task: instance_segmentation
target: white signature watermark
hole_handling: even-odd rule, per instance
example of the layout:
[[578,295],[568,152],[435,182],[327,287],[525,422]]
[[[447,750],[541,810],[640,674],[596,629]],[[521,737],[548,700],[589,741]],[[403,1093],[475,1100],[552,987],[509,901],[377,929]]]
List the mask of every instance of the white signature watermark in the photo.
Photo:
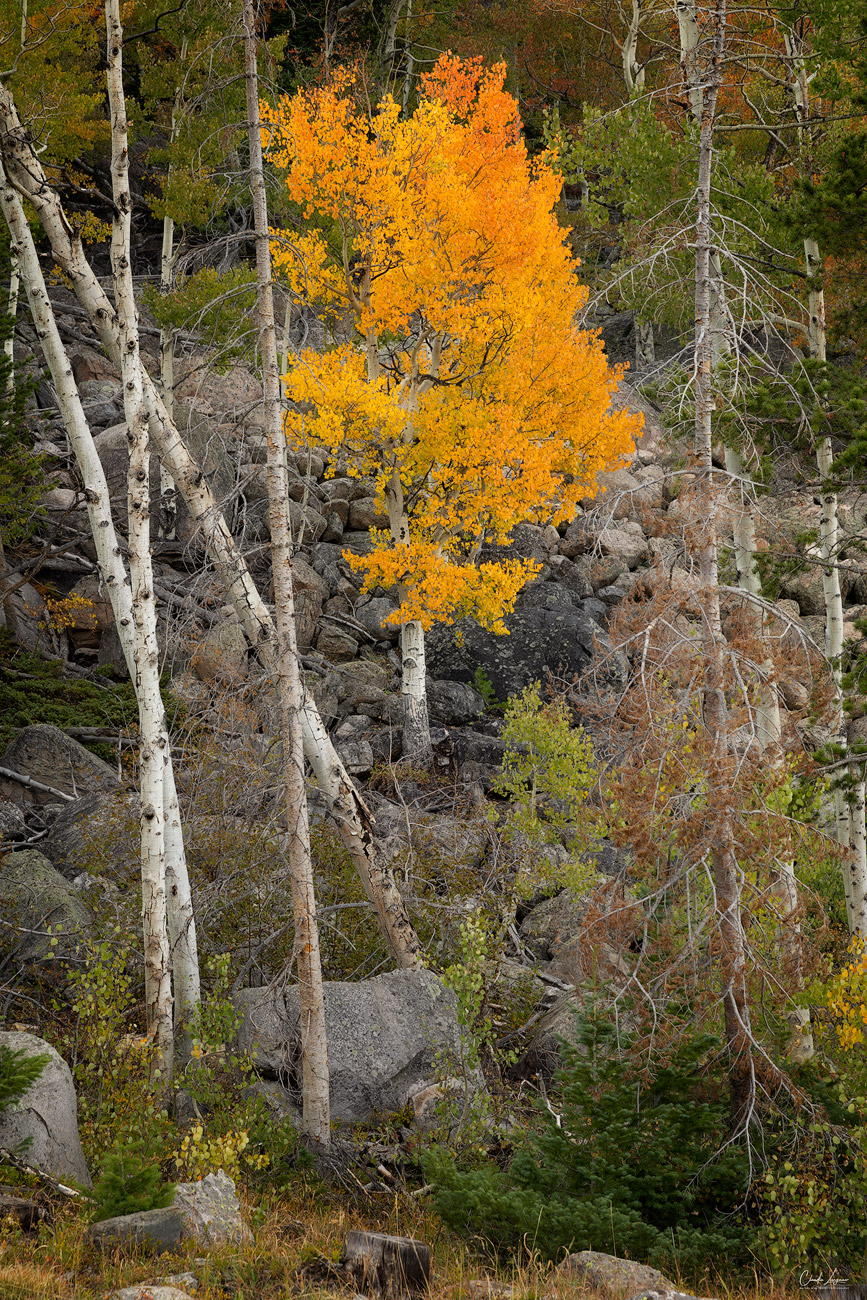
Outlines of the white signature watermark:
[[806,1269],[800,1273],[798,1280],[799,1286],[806,1289],[815,1287],[834,1286],[842,1286],[848,1284],[850,1279],[842,1276],[834,1270],[828,1275],[819,1274],[814,1276]]

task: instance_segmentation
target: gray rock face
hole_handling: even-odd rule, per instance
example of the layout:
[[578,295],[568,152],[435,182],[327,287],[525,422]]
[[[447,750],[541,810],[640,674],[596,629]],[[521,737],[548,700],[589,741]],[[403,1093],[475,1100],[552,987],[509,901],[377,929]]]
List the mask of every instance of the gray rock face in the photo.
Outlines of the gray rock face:
[[183,1214],[173,1206],[166,1208],[140,1212],[128,1215],[114,1217],[92,1225],[88,1231],[89,1240],[105,1249],[113,1249],[126,1246],[144,1246],[158,1253],[176,1250],[186,1237],[186,1222]]
[[675,1285],[660,1272],[648,1266],[595,1251],[583,1251],[570,1255],[555,1271],[554,1277],[568,1277],[591,1287],[607,1300],[618,1300],[625,1295],[631,1295],[638,1291],[654,1290],[660,1292],[675,1291]]
[[570,678],[586,669],[593,654],[594,636],[605,642],[605,633],[585,613],[572,608],[521,608],[505,619],[509,635],[499,636],[482,628],[471,619],[462,619],[452,627],[436,626],[428,635],[427,660],[430,673],[435,678],[472,682],[480,665],[489,677],[499,699],[505,699],[537,681],[544,681],[547,669]]
[[431,717],[447,726],[460,726],[480,718],[485,710],[485,702],[477,690],[467,683],[455,681],[436,681],[427,679],[427,697]]
[[36,1081],[18,1102],[0,1113],[0,1147],[10,1149],[31,1138],[26,1154],[30,1163],[60,1181],[72,1180],[89,1187],[93,1185],[84,1158],[78,1133],[76,1096],[69,1067],[50,1045],[36,1036],[21,1032],[0,1032],[0,1044],[14,1051],[24,1050],[30,1055],[48,1054],[51,1058]]
[[200,1245],[221,1245],[228,1242],[240,1244],[250,1240],[251,1233],[241,1218],[241,1209],[233,1180],[221,1169],[217,1174],[209,1174],[199,1182],[177,1184],[172,1209],[183,1217],[186,1237],[194,1239]]
[[7,842],[26,837],[27,829],[23,812],[17,805],[5,800],[0,800],[0,842]]
[[232,685],[237,684],[244,680],[247,671],[248,647],[243,630],[238,622],[228,620],[210,627],[196,647],[191,660],[191,668],[200,681]]
[[131,817],[134,822],[138,822],[137,796],[121,791],[111,794],[96,793],[62,806],[53,818],[47,838],[40,842],[40,849],[65,879],[70,880],[93,864],[89,862],[89,846],[84,832],[89,832],[91,839],[90,852],[96,827],[108,830],[114,817]]
[[[461,1039],[453,996],[430,971],[400,970],[357,983],[329,982],[325,984],[326,1030],[328,1036],[332,1115],[348,1122],[403,1109],[414,1090],[433,1076],[447,1058],[460,1059]],[[298,992],[291,986],[283,996],[267,990],[244,990],[235,997],[236,1006],[243,1017],[238,1044],[250,1052],[262,1072],[278,1078],[290,1089],[294,1086],[298,1049]]]
[[56,960],[73,960],[78,957],[90,936],[92,919],[87,908],[71,886],[42,853],[31,849],[6,854],[0,861],[0,908],[12,928],[0,930],[0,950],[15,951],[17,961],[28,963],[44,963]]
[[194,1300],[189,1292],[172,1285],[153,1285],[146,1282],[109,1293],[107,1300]]
[[395,613],[398,608],[396,602],[384,597],[373,597],[363,596],[356,604],[353,613],[354,619],[372,636],[378,640],[386,640],[396,643],[400,636],[400,627],[393,624],[384,624],[383,620]]
[[520,934],[536,957],[541,960],[550,959],[562,944],[572,938],[580,931],[583,919],[592,901],[592,894],[575,896],[572,891],[565,889],[556,895],[545,900],[531,910],[521,923]]
[[[58,728],[47,724],[38,724],[21,729],[0,758],[0,765],[29,776],[60,791],[77,797],[97,791],[111,792],[118,789],[120,784],[116,773],[104,762]],[[53,796],[28,790],[28,798],[42,805],[54,801]]]
[[[686,1293],[676,1290],[667,1289],[665,1290],[643,1290],[637,1295],[630,1297],[630,1300],[700,1300],[700,1298],[695,1296],[691,1293]],[[821,1296],[821,1289],[817,1294]],[[709,1300],[709,1298],[704,1298],[704,1300]]]

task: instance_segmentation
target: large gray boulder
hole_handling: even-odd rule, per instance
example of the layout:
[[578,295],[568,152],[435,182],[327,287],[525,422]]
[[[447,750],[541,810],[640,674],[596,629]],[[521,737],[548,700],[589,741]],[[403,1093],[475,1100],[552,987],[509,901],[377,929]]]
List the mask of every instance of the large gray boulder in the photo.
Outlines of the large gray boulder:
[[[450,626],[440,625],[433,628],[427,637],[427,667],[433,678],[472,683],[477,669],[481,667],[491,682],[498,698],[504,700],[537,681],[544,682],[548,670],[568,680],[587,669],[596,648],[604,653],[611,646],[604,630],[582,611],[568,607],[550,608],[517,608],[505,621],[509,635],[496,635],[467,617]],[[616,674],[622,672],[622,665],[611,663]]]
[[14,1051],[26,1051],[29,1056],[48,1054],[51,1058],[38,1078],[18,1102],[0,1112],[0,1148],[9,1150],[28,1140],[26,1158],[28,1162],[59,1181],[72,1181],[90,1187],[92,1183],[81,1146],[78,1132],[76,1095],[69,1067],[50,1044],[28,1032],[0,1032],[0,1045]]
[[111,1250],[135,1247],[142,1247],[157,1253],[177,1251],[187,1235],[184,1215],[173,1206],[113,1217],[91,1225],[87,1234],[90,1242],[105,1249]]
[[[119,779],[111,767],[57,727],[47,724],[36,724],[20,730],[0,757],[0,765],[27,776],[75,798],[97,791],[112,792],[120,787]],[[27,798],[41,805],[57,801],[52,795],[28,789]],[[22,787],[11,781],[1,782],[0,797],[6,797],[6,788],[13,787],[14,792],[8,796],[18,803]]]
[[[462,1056],[461,1031],[457,1021],[455,997],[430,971],[400,970],[357,983],[329,982],[324,985],[330,1076],[332,1116],[345,1121],[358,1121],[402,1109],[418,1086],[451,1064],[452,1071]],[[299,1014],[297,985],[280,992],[260,989],[244,990],[236,996],[236,1006],[242,1018],[238,1045],[249,1051],[261,1073],[279,1078],[286,1088],[296,1093],[299,1049]]]
[[92,919],[89,911],[79,895],[43,854],[31,848],[5,854],[0,861],[0,908],[8,925],[0,928],[0,951],[15,954],[14,960],[27,964],[77,960],[90,938]]

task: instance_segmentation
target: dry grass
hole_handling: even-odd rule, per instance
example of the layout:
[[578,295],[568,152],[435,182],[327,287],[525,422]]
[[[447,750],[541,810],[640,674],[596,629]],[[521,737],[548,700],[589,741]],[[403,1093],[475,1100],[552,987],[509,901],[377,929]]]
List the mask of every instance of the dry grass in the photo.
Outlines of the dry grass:
[[[430,1300],[539,1300],[556,1296],[556,1300],[603,1300],[596,1292],[560,1279],[554,1287],[550,1266],[534,1260],[498,1268],[445,1230],[433,1211],[397,1197],[385,1204],[355,1206],[347,1200],[308,1188],[254,1209],[254,1240],[244,1248],[215,1250],[203,1260],[194,1247],[157,1259],[141,1252],[103,1253],[84,1242],[84,1220],[69,1206],[61,1207],[53,1231],[31,1238],[8,1228],[0,1234],[0,1300],[103,1300],[112,1290],[189,1271],[198,1279],[197,1300],[322,1300],[340,1293],[340,1287],[327,1276],[349,1228],[362,1228],[418,1237],[433,1248],[434,1277]],[[698,1293],[724,1300],[791,1300],[799,1291],[764,1283],[736,1288],[709,1280]]]

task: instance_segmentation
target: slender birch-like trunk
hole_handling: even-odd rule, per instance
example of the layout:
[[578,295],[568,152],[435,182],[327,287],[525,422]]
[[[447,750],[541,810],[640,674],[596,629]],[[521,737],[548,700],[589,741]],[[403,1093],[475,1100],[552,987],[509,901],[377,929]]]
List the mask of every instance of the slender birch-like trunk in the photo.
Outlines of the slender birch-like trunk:
[[[402,968],[414,968],[420,963],[420,945],[390,868],[382,862],[376,847],[373,818],[343,765],[312,700],[305,695],[303,718],[305,753],[330,808],[330,812],[371,902],[395,962]],[[166,463],[191,514],[201,528],[209,552],[244,631],[264,667],[272,666],[275,627],[246,563],[204,477],[164,407],[154,384],[145,371],[143,381],[150,433],[160,459]],[[77,298],[97,332],[107,356],[117,365],[120,355],[116,313],[93,272],[36,155],[25,136],[10,91],[0,85],[0,151],[12,183],[34,205],[55,258],[68,277]]]
[[253,0],[242,0],[245,47],[245,75],[250,167],[256,246],[258,338],[262,356],[272,568],[276,615],[276,684],[280,714],[287,829],[287,852],[292,888],[300,1015],[303,1133],[319,1146],[330,1146],[329,1075],[325,1019],[325,1007],[309,833],[302,734],[303,694],[296,640],[291,562],[292,542],[288,511],[289,488],[285,460],[280,377],[274,312],[268,214],[262,152],[257,63],[257,41]]
[[[735,483],[740,498],[732,524],[733,544],[739,587],[752,598],[762,595],[757,559],[753,485],[737,448],[725,447],[725,468]],[[780,909],[779,945],[792,976],[796,999],[801,990],[802,937],[797,915],[799,904],[794,862],[787,852],[779,861],[773,891]],[[760,754],[778,769],[782,762],[782,732],[776,670],[772,659],[766,655],[759,665],[760,679],[755,714],[756,744]],[[722,263],[718,247],[712,244],[708,251],[707,351],[713,377],[731,354]],[[697,61],[699,33],[694,2],[676,4],[681,42],[681,66],[688,89],[691,110],[702,131],[704,127],[704,86]],[[786,1015],[790,1028],[788,1055],[794,1062],[809,1059],[813,1054],[809,1010],[793,1001]],[[756,640],[765,640],[765,619],[759,608],[748,601],[745,608]]]
[[9,336],[4,343],[4,351],[9,367],[7,379],[7,390],[13,394],[15,385],[14,370],[14,334],[17,317],[20,280],[19,267],[17,255],[12,251],[10,255],[10,271],[9,288],[7,302],[7,313],[11,321],[11,327]]
[[725,648],[720,609],[718,557],[720,526],[726,504],[715,482],[711,451],[714,374],[712,332],[712,278],[711,183],[715,110],[725,51],[726,17],[725,0],[715,0],[712,56],[706,69],[701,69],[697,58],[684,61],[684,75],[692,104],[701,101],[699,161],[696,194],[695,263],[695,457],[701,484],[694,523],[701,588],[704,722],[711,740],[711,757],[708,775],[708,815],[712,820],[710,857],[716,898],[718,961],[721,979],[733,1130],[742,1131],[749,1123],[756,1087],[747,981],[747,956],[741,904],[741,880],[736,855],[733,815],[734,795],[725,688]]
[[[415,619],[401,624],[402,705],[403,728],[402,753],[404,761],[423,767],[429,766],[433,758],[426,690],[425,636],[422,624]],[[396,546],[409,545],[410,527],[405,507],[403,488],[398,471],[394,471],[385,492],[392,540]],[[404,592],[400,590],[400,600],[404,599]]]
[[632,0],[632,10],[625,37],[620,47],[623,77],[627,91],[630,95],[635,91],[643,89],[645,82],[645,68],[638,63],[637,53],[643,15],[642,11],[641,0]]
[[[838,538],[839,518],[837,492],[828,486],[833,470],[833,451],[830,437],[821,437],[815,449],[820,479],[820,552],[823,563],[822,577],[825,612],[825,651],[834,675],[836,690],[836,728],[842,744],[846,744],[846,728],[842,691],[843,604],[838,564]],[[850,857],[842,866],[849,932],[867,938],[867,828],[865,824],[865,784],[863,767],[855,762],[850,769],[851,800],[839,789],[835,791],[835,815],[838,842],[850,851]],[[805,237],[804,248],[809,290],[809,337],[811,356],[822,362],[826,362],[826,339],[824,294],[821,284],[821,258],[817,241]]]
[[[160,369],[160,392],[168,418],[174,421],[175,353],[176,332],[172,326],[161,327],[159,343]],[[174,540],[176,536],[177,489],[170,471],[160,457],[160,491],[159,536],[165,540]],[[163,219],[160,271],[160,293],[165,297],[172,291],[174,271],[177,254],[175,246],[175,222],[167,212]],[[177,88],[172,110],[169,143],[173,144],[177,138],[181,99],[181,87]],[[180,59],[182,66],[186,57],[187,41],[185,36],[182,41]],[[169,162],[169,178],[173,167]]]
[[[111,512],[109,490],[78,393],[69,359],[61,340],[33,240],[19,196],[3,176],[0,204],[17,251],[30,311],[53,382],[63,420],[84,488],[84,494],[100,575],[109,596],[130,678],[136,683],[134,627],[131,590]],[[200,1001],[200,992],[196,934],[171,753],[166,760],[164,792],[166,881],[168,897],[168,924],[173,980],[176,1039],[182,1042],[184,1026]]]
[[155,600],[150,542],[150,452],[131,264],[131,199],[128,170],[128,130],[122,81],[123,34],[118,0],[106,0],[107,75],[112,145],[111,169],[114,210],[111,256],[115,292],[125,415],[130,446],[128,480],[128,532],[135,656],[135,687],[139,704],[142,908],[145,964],[145,1000],[148,1032],[154,1043],[154,1067],[163,1082],[171,1080],[173,1072],[173,1014],[165,857],[164,769],[171,752],[160,689]]
[[[820,481],[820,548],[825,619],[825,651],[833,672],[836,689],[836,726],[840,743],[846,744],[842,686],[843,606],[838,564],[839,511],[837,493],[829,484],[833,470],[833,450],[830,436],[819,438],[816,448],[816,458]],[[867,826],[865,822],[865,782],[863,765],[851,764],[849,780],[852,798],[848,799],[841,788],[835,791],[836,840],[851,853],[842,866],[849,933],[867,938]],[[823,364],[827,359],[826,321],[821,257],[818,241],[806,235],[803,244],[808,289],[809,339],[811,357]],[[791,71],[791,86],[797,119],[800,144],[810,154],[809,87],[803,39],[793,29],[785,33],[785,43]]]
[[[163,326],[160,331],[159,349],[160,359],[160,392],[168,418],[174,421],[174,391],[175,381],[174,358],[176,331],[170,326]],[[160,491],[159,536],[165,540],[175,540],[177,510],[175,481],[164,462],[160,457]],[[163,233],[161,255],[160,293],[165,296],[171,292],[175,259],[174,240],[174,222],[171,216],[165,215],[163,221]]]
[[[429,766],[433,759],[426,691],[426,668],[424,630],[420,622],[412,619],[401,626],[402,706],[403,721],[402,754],[404,761],[422,767]],[[410,541],[410,527],[402,482],[398,471],[393,469],[385,489],[385,499],[392,542],[395,546],[407,546]],[[380,376],[380,366],[376,336],[368,331],[365,348],[367,380],[373,384]],[[407,389],[401,404],[408,415],[403,437],[408,441],[412,436],[412,413],[418,409],[415,385],[418,377],[416,373],[406,381]],[[359,289],[359,298],[362,303],[369,299],[370,287],[368,272]],[[403,602],[405,592],[401,589],[398,596]]]

